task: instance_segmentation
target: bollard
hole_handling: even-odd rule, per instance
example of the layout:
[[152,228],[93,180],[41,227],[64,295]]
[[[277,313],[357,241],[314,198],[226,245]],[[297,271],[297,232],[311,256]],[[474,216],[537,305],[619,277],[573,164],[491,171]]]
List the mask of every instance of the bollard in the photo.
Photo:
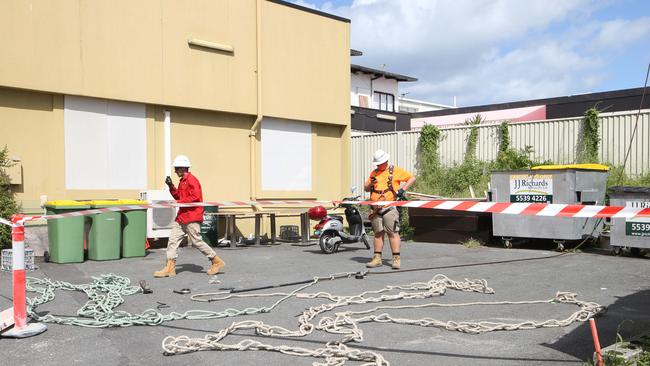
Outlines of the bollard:
[[597,361],[597,365],[599,366],[603,366],[603,362],[600,344],[596,327],[595,320],[592,318],[590,318],[589,321],[590,326],[596,355]]
[[47,329],[44,324],[27,322],[26,303],[26,279],[24,259],[24,225],[22,221],[24,215],[12,215],[12,244],[13,302],[13,309],[14,327],[8,331],[1,334],[4,337],[23,338],[33,336],[42,333]]

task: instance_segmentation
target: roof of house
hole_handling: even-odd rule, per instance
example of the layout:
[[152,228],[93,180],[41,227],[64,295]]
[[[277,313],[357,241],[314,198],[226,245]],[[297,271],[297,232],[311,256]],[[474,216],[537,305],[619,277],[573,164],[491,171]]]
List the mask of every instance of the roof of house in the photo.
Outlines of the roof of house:
[[328,13],[311,8],[292,3],[286,1],[278,0],[267,0],[274,3],[287,6],[296,9],[300,10],[321,16],[347,23],[351,23],[350,19],[345,18]]
[[[565,96],[530,100],[475,106],[463,107],[433,111],[419,112],[411,114],[414,118],[435,116],[452,115],[464,113],[473,113],[534,106],[542,105],[551,106],[559,108],[566,106],[582,104],[599,104],[597,108],[607,111],[616,111],[620,108],[610,108],[609,104],[617,100],[625,99],[629,100],[641,97],[644,88],[633,88],[627,89],[611,91],[581,94]],[[643,108],[648,108],[647,104],[650,102],[650,98],[646,98]],[[561,118],[556,116],[548,117],[549,118]],[[636,102],[636,109],[640,105]],[[582,109],[582,113],[586,109]]]
[[359,65],[351,64],[351,72],[359,72],[373,75],[374,76],[383,76],[388,79],[394,79],[400,82],[413,82],[419,80],[416,78],[399,74],[388,72],[383,70],[375,69]]

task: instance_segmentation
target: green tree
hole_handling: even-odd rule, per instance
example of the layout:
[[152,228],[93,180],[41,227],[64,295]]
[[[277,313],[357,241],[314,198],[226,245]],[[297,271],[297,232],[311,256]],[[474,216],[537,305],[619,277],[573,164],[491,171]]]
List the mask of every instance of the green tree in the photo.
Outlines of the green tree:
[[[10,179],[7,173],[7,168],[11,167],[14,163],[9,157],[9,152],[6,146],[0,151],[0,217],[6,219],[10,219],[12,215],[17,213],[19,211],[19,207],[15,199],[13,191],[11,189]],[[9,226],[0,224],[0,249],[11,247],[11,229]]]

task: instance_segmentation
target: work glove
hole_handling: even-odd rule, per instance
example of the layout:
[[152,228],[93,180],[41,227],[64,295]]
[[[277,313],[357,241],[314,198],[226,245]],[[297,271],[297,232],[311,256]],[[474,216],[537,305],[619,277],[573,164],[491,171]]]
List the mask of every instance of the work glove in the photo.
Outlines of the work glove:
[[167,176],[165,180],[165,184],[170,187],[173,187],[173,182],[171,178],[172,177]]
[[405,195],[406,191],[404,189],[400,188],[397,193],[397,200],[406,200],[406,196]]

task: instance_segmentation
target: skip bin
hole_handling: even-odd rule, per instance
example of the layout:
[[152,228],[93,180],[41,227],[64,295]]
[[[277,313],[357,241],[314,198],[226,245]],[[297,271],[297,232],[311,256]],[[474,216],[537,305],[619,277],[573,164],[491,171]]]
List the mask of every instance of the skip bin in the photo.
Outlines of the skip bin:
[[[121,212],[104,212],[99,214],[90,215],[91,224],[87,243],[88,259],[93,260],[114,260],[120,258],[121,236]],[[96,209],[107,208],[120,205],[119,200],[97,200],[90,201],[91,207]]]
[[[143,207],[138,209],[130,209],[122,212],[122,218],[121,257],[141,257],[145,256],[145,248],[147,227],[146,208]],[[142,205],[147,203],[146,201],[136,200],[119,200],[120,205]]]
[[[534,167],[530,170],[506,171],[494,171],[491,175],[491,202],[498,202],[600,205],[604,204],[608,171],[608,166],[596,164],[576,164],[578,165],[545,166]],[[602,229],[603,220],[596,218],[576,218],[541,216],[528,216],[509,214],[493,214],[493,235],[502,238],[506,247],[510,247],[512,238],[527,238],[554,239],[558,244],[558,249],[563,249],[563,241],[579,240],[589,236],[597,236]]]
[[[49,253],[51,262],[60,263],[78,263],[84,261],[84,216],[58,218],[47,220],[48,229]],[[47,201],[44,206],[47,215],[60,214],[85,210],[90,208],[88,202],[68,200],[58,200],[56,201]]]
[[200,231],[203,239],[208,245],[212,246],[216,246],[218,243],[218,216],[209,214],[218,213],[218,206],[205,206],[204,208],[203,221],[200,227]]
[[[650,218],[612,218],[611,223],[610,244],[616,254],[620,253],[621,248],[626,247],[630,248],[632,252],[638,254],[640,249],[650,249]],[[610,206],[622,206],[636,208],[650,208],[650,187],[620,186],[616,186],[609,189]]]

